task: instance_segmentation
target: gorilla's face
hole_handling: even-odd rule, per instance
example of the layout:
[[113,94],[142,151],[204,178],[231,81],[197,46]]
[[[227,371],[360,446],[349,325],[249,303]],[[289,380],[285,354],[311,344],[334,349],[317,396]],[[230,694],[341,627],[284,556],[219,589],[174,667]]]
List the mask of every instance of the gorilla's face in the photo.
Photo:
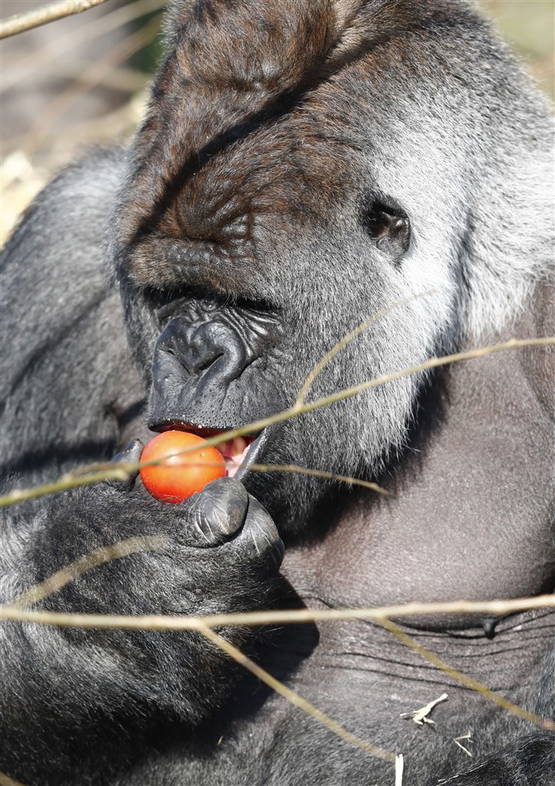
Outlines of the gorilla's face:
[[[300,93],[261,94],[261,88],[225,90],[201,80],[182,94],[170,89],[183,67],[185,43],[181,42],[179,65],[170,57],[158,80],[164,82],[164,95],[137,137],[130,177],[119,213],[118,270],[132,343],[151,386],[150,423],[153,430],[179,426],[205,434],[244,424],[293,404],[310,370],[337,341],[370,315],[392,308],[337,355],[316,379],[307,398],[313,399],[379,375],[419,363],[439,348],[439,336],[448,335],[454,297],[447,263],[436,253],[420,251],[427,227],[418,225],[427,201],[410,183],[411,149],[394,160],[380,151],[380,129],[373,128],[372,108],[360,100],[368,77],[363,61],[344,68],[329,81],[314,82]],[[367,478],[375,474],[384,458],[403,443],[421,379],[409,376],[349,400],[268,428],[249,450],[249,459],[262,463],[293,464]],[[324,481],[289,475],[246,473],[243,481],[286,529],[305,520],[320,496],[328,491]],[[244,443],[225,446],[225,453],[239,461],[245,458]],[[391,128],[387,150],[395,133],[401,146],[407,131]],[[422,292],[426,296],[395,305]]]

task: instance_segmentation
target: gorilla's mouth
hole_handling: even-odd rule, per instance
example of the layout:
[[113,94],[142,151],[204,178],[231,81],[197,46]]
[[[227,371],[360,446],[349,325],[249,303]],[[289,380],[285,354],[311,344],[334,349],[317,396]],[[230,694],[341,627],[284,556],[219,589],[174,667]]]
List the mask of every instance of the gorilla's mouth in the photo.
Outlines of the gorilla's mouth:
[[219,444],[216,447],[222,454],[225,460],[226,474],[229,477],[234,477],[237,473],[242,463],[245,459],[251,444],[256,440],[251,436],[241,436]]
[[[215,446],[225,459],[226,477],[234,477],[241,479],[249,467],[254,461],[266,439],[266,429],[257,434],[240,436],[223,442]],[[166,421],[152,428],[157,431],[179,430],[195,434],[206,439],[224,433],[224,430],[199,426],[195,424],[176,421]]]

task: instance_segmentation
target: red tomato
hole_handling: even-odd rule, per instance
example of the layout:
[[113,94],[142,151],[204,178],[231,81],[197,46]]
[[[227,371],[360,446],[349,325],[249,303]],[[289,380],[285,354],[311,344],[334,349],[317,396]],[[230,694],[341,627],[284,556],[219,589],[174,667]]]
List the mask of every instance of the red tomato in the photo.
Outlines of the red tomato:
[[[170,430],[157,435],[144,447],[141,457],[141,463],[169,456],[162,464],[145,466],[139,471],[144,485],[152,496],[164,502],[179,503],[202,489],[211,481],[226,475],[225,461],[223,455],[213,446],[204,447],[206,440],[194,434],[176,430]],[[185,454],[171,455],[186,449],[190,449],[196,446],[200,449]]]

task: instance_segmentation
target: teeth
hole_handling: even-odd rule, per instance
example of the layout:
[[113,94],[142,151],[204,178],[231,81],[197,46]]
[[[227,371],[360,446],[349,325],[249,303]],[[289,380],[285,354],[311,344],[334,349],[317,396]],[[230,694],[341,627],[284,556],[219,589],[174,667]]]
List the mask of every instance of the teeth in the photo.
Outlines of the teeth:
[[238,437],[233,440],[233,444],[232,453],[243,453],[247,445],[246,440],[242,437]]
[[246,439],[242,437],[237,437],[232,440],[225,442],[218,446],[220,451],[224,457],[228,476],[233,477],[244,459],[247,451],[253,439]]

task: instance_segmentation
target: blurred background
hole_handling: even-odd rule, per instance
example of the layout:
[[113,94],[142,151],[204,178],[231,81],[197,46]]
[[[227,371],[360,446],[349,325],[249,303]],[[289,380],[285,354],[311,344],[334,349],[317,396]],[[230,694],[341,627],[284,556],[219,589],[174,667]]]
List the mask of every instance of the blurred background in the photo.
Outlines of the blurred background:
[[[20,212],[57,169],[76,156],[81,148],[94,144],[125,140],[141,118],[146,98],[148,80],[160,56],[160,19],[165,0],[109,0],[101,6],[0,41],[0,227],[0,244],[4,241]],[[504,36],[520,54],[545,91],[555,96],[554,41],[555,19],[555,0],[477,0],[486,14],[493,18]],[[0,0],[0,19],[44,6],[48,0]]]

